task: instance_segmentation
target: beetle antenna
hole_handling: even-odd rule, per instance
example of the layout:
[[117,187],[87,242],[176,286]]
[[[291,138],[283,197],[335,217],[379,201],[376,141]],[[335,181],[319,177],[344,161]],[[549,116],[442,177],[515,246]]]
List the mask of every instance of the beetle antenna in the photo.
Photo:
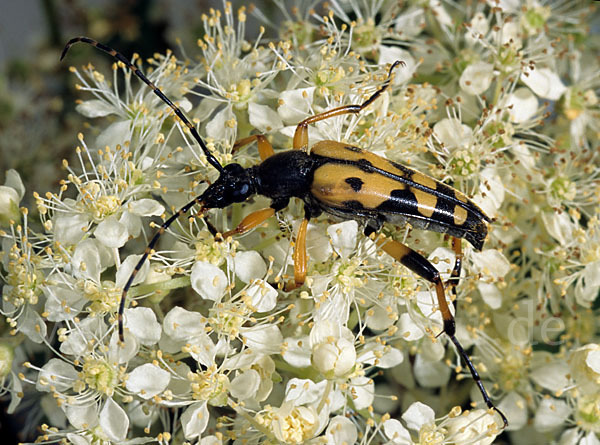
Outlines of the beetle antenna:
[[365,108],[377,99],[389,86],[391,82],[394,69],[398,66],[406,66],[405,62],[398,60],[396,60],[391,66],[388,72],[387,78],[381,87],[366,101],[361,105],[361,109]]
[[65,46],[61,54],[61,62],[72,45],[78,42],[86,43],[91,45],[110,55],[127,66],[134,74],[150,87],[155,94],[164,102],[168,105],[179,118],[188,128],[195,139],[199,144],[205,155],[208,161],[220,174],[224,174],[224,168],[210,151],[192,123],[186,117],[180,109],[152,82],[146,77],[142,71],[130,62],[127,58],[117,51],[109,47],[90,38],[82,36],[71,39]]
[[127,293],[131,286],[136,276],[149,256],[150,256],[158,240],[170,225],[180,216],[188,212],[190,208],[197,204],[200,206],[199,214],[201,214],[208,209],[205,208],[201,199],[202,195],[200,195],[182,207],[164,222],[152,238],[128,279],[122,291],[118,312],[118,329],[119,339],[122,344],[124,343],[124,332],[123,319]]

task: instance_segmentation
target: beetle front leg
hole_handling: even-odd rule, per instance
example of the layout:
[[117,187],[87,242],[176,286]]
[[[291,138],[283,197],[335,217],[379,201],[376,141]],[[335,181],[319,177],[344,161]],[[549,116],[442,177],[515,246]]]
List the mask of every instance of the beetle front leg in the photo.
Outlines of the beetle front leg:
[[224,239],[234,235],[241,234],[245,233],[254,228],[258,226],[271,217],[275,214],[276,210],[271,207],[252,212],[248,215],[239,223],[237,227],[230,231],[226,232],[222,235]]
[[455,346],[459,354],[466,364],[488,408],[496,411],[502,419],[505,427],[509,424],[503,413],[495,407],[488,394],[477,371],[474,366],[469,357],[455,335],[456,331],[455,320],[449,308],[445,295],[444,286],[438,271],[428,260],[418,253],[401,243],[391,239],[380,236],[375,243],[396,260],[415,273],[433,284],[435,287],[439,308],[441,312],[444,326],[444,332],[450,339]]

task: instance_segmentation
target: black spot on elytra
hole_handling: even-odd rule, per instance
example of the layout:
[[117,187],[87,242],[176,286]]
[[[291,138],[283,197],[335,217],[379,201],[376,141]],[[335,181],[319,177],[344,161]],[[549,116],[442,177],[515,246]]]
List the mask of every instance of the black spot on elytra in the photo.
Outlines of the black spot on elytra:
[[362,186],[364,183],[360,178],[356,177],[345,178],[345,182],[350,185],[353,190],[353,191],[358,192],[361,190]]
[[348,210],[359,212],[364,210],[364,208],[363,204],[356,200],[347,200],[349,201],[344,201],[342,204],[345,209]]
[[357,153],[360,153],[362,151],[359,147],[351,146],[345,146],[344,148],[347,150]]

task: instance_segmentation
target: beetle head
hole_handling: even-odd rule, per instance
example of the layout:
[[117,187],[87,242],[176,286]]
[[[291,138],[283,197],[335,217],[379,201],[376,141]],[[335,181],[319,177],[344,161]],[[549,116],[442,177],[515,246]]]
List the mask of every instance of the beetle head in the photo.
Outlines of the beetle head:
[[201,200],[206,208],[223,208],[237,202],[244,202],[251,196],[256,193],[256,188],[251,169],[244,169],[240,164],[234,163],[225,166],[223,172],[215,182],[209,186],[202,196]]

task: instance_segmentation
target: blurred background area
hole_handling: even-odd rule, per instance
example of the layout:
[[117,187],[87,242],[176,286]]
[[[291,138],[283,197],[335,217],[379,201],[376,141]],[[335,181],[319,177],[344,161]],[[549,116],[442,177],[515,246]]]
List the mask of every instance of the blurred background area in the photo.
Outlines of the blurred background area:
[[[178,54],[176,39],[180,39],[184,48],[192,50],[203,33],[201,16],[212,8],[222,9],[225,2],[218,0],[26,0],[22,1],[3,1],[0,16],[0,185],[4,183],[6,170],[15,169],[19,172],[27,189],[22,205],[30,207],[32,202],[32,192],[58,191],[58,182],[64,175],[61,166],[61,159],[73,159],[78,142],[76,134],[84,129],[85,118],[75,111],[75,100],[85,98],[75,90],[75,76],[69,72],[69,66],[81,66],[90,62],[102,72],[108,73],[113,60],[105,54],[92,48],[80,48],[70,52],[67,60],[61,63],[59,57],[65,43],[74,36],[87,35],[118,50],[129,58],[135,51],[145,59],[157,52],[164,53],[170,47]],[[277,12],[272,2],[256,2],[266,16],[272,16]],[[251,38],[256,25],[250,15],[247,29]],[[232,2],[234,9],[250,4],[237,0]],[[264,4],[269,4],[271,9],[265,9]]]

